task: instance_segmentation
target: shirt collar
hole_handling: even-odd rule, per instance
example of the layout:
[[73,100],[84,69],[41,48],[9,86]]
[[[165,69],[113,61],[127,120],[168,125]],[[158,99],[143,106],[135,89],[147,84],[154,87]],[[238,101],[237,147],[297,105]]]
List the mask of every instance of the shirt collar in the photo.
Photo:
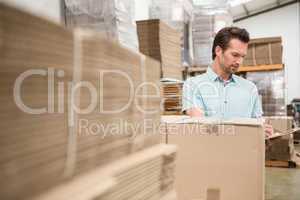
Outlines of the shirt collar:
[[[208,76],[208,77],[211,81],[215,81],[220,80],[218,81],[223,81],[222,78],[217,75],[210,66],[207,68],[207,72],[206,72]],[[232,82],[236,83],[236,81],[234,75],[231,75],[230,80],[229,78],[228,82]]]

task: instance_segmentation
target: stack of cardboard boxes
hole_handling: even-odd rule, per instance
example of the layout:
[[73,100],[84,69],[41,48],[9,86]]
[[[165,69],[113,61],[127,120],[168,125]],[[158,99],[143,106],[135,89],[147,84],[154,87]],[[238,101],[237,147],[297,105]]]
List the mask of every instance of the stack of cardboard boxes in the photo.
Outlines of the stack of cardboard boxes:
[[[285,77],[284,70],[274,70],[276,71],[254,72],[248,72],[246,75],[247,79],[255,83],[258,87],[259,93],[262,97],[262,104],[265,116],[286,116],[285,91]],[[281,37],[272,37],[270,38],[259,38],[250,40],[248,48],[248,52],[243,62],[243,66],[259,66],[263,67],[263,65],[274,65],[278,64],[282,65],[282,41]]]
[[[217,3],[207,1],[202,4],[209,4],[206,6],[194,6],[192,25],[193,54],[193,66],[206,68],[208,65],[212,64],[213,59],[212,58],[212,50],[214,37],[217,32],[222,28],[232,25],[232,18],[226,9],[226,5],[224,6],[224,0]],[[224,7],[222,9],[222,4]]]
[[273,116],[275,117],[265,117],[266,123],[271,124],[274,130],[275,134],[280,134],[284,136],[282,136],[276,137],[267,141],[266,146],[266,160],[285,161],[290,161],[293,159],[294,153],[294,144],[293,135],[291,134],[286,134],[292,131],[293,119],[292,117],[281,117],[277,116],[277,117]]
[[192,44],[191,25],[193,10],[193,3],[189,0],[163,0],[165,1],[157,0],[151,0],[149,7],[149,19],[160,19],[168,25],[173,28],[180,33],[181,37],[181,55],[182,64],[186,65],[190,65],[192,61]]
[[182,110],[182,94],[183,84],[182,82],[176,83],[178,82],[168,82],[162,84],[162,93],[164,105],[164,112],[162,112],[166,115],[176,115],[181,114]]
[[270,38],[259,38],[250,40],[248,48],[248,52],[243,62],[243,65],[246,66],[267,65],[276,64],[282,64],[282,41],[281,37],[272,37]]
[[[172,168],[176,155],[176,148],[159,144],[160,103],[159,89],[156,96],[145,99],[145,95],[155,92],[153,87],[139,87],[146,81],[151,82],[155,89],[159,88],[160,66],[159,62],[140,54],[136,53],[91,32],[80,31],[72,32],[57,25],[0,3],[0,49],[4,52],[1,56],[0,71],[1,92],[0,99],[1,122],[0,169],[0,199],[94,199],[98,197],[102,199],[160,199],[167,195],[172,199]],[[152,180],[151,188],[147,188],[148,179]],[[143,123],[150,122],[152,126]],[[150,110],[154,112],[143,112]]]
[[153,58],[161,62],[161,74],[163,78],[171,78],[175,79],[182,80],[182,75],[181,54],[180,33],[170,27],[163,22],[159,20],[145,20],[143,21],[137,21],[137,26],[139,42],[140,51],[144,54]]
[[192,26],[193,41],[194,61],[194,65],[200,67],[206,67],[210,64],[212,63],[212,49],[214,33],[214,15],[205,15],[200,12],[196,11],[194,14]]
[[246,78],[256,84],[260,97],[261,95],[261,100],[264,113],[264,116],[286,116],[286,109],[285,98],[286,94],[285,89],[286,85],[285,84],[284,70],[275,70],[277,71],[255,72],[248,72],[246,76],[248,77]]

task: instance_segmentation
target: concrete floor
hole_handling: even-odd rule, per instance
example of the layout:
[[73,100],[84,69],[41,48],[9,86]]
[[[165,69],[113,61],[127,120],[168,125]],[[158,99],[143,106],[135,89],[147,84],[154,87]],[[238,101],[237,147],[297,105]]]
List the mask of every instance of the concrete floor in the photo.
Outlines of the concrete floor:
[[[293,169],[281,168],[266,168],[266,196],[265,200],[300,200],[300,168]],[[298,146],[295,146],[297,151],[300,152],[300,145],[296,145]]]

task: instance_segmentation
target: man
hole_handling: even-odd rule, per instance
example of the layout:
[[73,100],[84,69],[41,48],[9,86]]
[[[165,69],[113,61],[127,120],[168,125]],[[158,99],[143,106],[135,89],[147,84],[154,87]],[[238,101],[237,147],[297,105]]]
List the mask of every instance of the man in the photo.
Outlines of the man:
[[[263,113],[261,104],[256,86],[251,82],[234,74],[239,68],[243,60],[247,53],[249,38],[249,33],[244,29],[236,27],[227,27],[220,30],[215,37],[212,50],[212,54],[213,64],[208,68],[206,73],[189,79],[184,83],[183,92],[183,109],[190,117],[200,117],[237,118],[261,118]],[[271,127],[267,125],[266,132],[268,133],[272,132]]]

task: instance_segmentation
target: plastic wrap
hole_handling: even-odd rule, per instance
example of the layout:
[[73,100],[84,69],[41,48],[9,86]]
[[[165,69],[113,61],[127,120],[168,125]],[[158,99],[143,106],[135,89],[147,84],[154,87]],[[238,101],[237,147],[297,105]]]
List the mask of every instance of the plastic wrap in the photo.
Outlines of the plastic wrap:
[[138,41],[135,22],[134,19],[134,0],[65,0],[66,8],[66,18],[67,26],[72,28],[77,27],[92,29],[101,32],[105,34],[107,38],[118,41],[123,45],[135,51],[138,51]]
[[212,9],[215,13],[215,10],[220,9],[228,8],[229,4],[229,1],[231,0],[193,0],[194,4],[199,7],[203,8],[207,10],[208,9]]
[[191,49],[192,45],[191,34],[191,23],[192,18],[193,6],[189,0],[151,0],[149,8],[149,19],[159,19],[163,21],[170,26],[182,34],[181,44],[182,64],[187,65],[191,64],[192,57],[192,53],[193,53]]
[[258,89],[259,94],[261,97],[263,110],[264,112],[264,116],[286,116],[285,91],[284,71],[280,70],[279,71],[257,72],[248,72],[247,75],[247,79],[255,83]]
[[193,62],[194,66],[206,67],[212,63],[212,52],[213,40],[216,33],[222,28],[227,26],[231,26],[233,21],[231,16],[228,12],[228,8],[225,3],[225,5],[220,5],[214,8],[214,4],[210,5],[208,4],[204,6],[196,6],[194,10],[193,17],[192,27],[193,49],[194,58]]
[[[187,14],[188,12],[184,7],[182,1],[176,0],[151,0],[151,2],[149,10],[150,19],[160,19],[164,21],[166,23],[174,28],[180,28],[179,24],[184,22],[184,20],[189,20],[184,18],[186,18],[185,13]],[[191,13],[188,14],[191,16]]]

